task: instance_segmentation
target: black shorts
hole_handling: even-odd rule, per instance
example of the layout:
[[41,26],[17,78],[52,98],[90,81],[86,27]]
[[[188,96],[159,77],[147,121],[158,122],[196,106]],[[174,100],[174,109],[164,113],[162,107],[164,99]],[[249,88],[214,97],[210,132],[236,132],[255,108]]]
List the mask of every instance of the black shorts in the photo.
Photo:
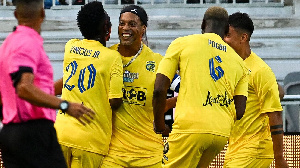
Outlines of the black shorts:
[[0,147],[2,155],[2,159],[6,168],[67,168],[65,160],[63,156],[61,148],[58,142],[55,128],[53,122],[48,120],[34,120],[23,123],[15,123],[4,125],[0,133]]

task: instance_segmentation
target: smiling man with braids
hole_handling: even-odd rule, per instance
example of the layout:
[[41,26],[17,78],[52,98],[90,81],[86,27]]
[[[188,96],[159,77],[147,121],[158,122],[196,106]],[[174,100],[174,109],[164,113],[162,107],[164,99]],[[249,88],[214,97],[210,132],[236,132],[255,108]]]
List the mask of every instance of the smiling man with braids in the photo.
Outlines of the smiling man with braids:
[[98,168],[101,166],[104,156],[107,155],[112,132],[112,112],[118,108],[122,102],[122,90],[123,82],[122,74],[123,70],[121,56],[118,52],[105,47],[110,31],[111,24],[101,2],[94,1],[83,6],[78,13],[77,20],[78,26],[84,38],[83,40],[75,39],[68,41],[65,47],[65,53],[63,65],[64,67],[62,98],[82,103],[95,111],[94,120],[89,124],[85,126],[81,126],[78,122],[66,114],[58,113],[57,119],[55,125],[57,130],[58,138],[63,150],[63,152],[69,168]]
[[142,41],[144,35],[145,35],[148,24],[148,16],[146,12],[142,7],[133,5],[123,7],[120,13],[118,31],[120,43],[112,46],[111,49],[118,50],[122,57],[124,70],[123,71],[124,88],[123,89],[123,103],[119,109],[113,114],[113,133],[108,155],[104,160],[102,168],[117,168],[130,167],[153,168],[157,168],[161,167],[161,162],[163,154],[163,145],[162,136],[158,135],[153,132],[153,121],[152,104],[153,88],[155,79],[155,75],[158,65],[162,58],[160,54],[154,52],[146,45]]

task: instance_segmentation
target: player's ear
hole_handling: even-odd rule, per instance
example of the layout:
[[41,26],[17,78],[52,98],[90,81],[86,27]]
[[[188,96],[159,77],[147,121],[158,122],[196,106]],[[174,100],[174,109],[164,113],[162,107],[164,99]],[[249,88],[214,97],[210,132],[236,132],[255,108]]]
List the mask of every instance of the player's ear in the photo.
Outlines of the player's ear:
[[142,28],[143,33],[144,35],[146,31],[146,27],[147,28],[144,24]]
[[15,9],[14,11],[14,15],[17,20],[18,18],[18,13]]
[[201,26],[202,34],[204,34],[206,25],[206,20],[203,19]]
[[243,33],[241,37],[241,41],[244,42],[248,41],[249,37],[247,33]]

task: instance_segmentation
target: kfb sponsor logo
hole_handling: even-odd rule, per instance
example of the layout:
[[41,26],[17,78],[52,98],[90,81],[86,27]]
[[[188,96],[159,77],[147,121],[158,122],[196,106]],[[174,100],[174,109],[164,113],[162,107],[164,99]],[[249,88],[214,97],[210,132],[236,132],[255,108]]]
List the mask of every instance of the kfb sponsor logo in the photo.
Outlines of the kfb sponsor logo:
[[122,89],[123,93],[123,102],[126,102],[130,104],[140,105],[145,106],[146,100],[147,89],[145,88],[129,86],[126,86]]
[[123,74],[123,82],[130,82],[130,83],[134,82],[134,79],[138,79],[139,75],[138,73],[131,73],[130,71],[126,70],[125,71]]
[[208,91],[207,98],[205,103],[203,103],[203,106],[211,105],[212,106],[213,104],[217,104],[221,106],[225,106],[228,107],[231,103],[232,101],[233,103],[233,99],[230,99],[228,96],[228,92],[227,94],[226,90],[224,95],[217,94],[216,97],[213,97],[210,92],[211,91]]
[[155,62],[153,61],[147,61],[146,64],[146,70],[147,70],[151,72],[155,72]]

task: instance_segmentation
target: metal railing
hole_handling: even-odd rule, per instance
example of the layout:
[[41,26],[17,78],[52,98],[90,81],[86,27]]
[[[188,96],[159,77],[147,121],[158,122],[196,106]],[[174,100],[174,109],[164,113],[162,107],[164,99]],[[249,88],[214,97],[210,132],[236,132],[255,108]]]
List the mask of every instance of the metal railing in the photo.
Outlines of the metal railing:
[[[285,107],[288,105],[300,105],[300,95],[284,95],[284,97],[282,101],[281,100],[281,105],[282,105],[284,110],[283,111],[282,115],[283,121],[283,127],[285,128],[283,128],[285,132],[287,131],[286,126],[286,115],[287,109]],[[298,119],[299,123],[300,121],[300,116]],[[298,124],[299,126],[299,131],[300,129],[300,123]]]
[[[227,3],[228,4],[237,4],[241,3],[246,4],[256,4],[260,3],[271,4],[269,3],[275,4],[273,3],[280,4],[284,5],[284,0],[100,0],[104,5],[107,4],[115,5],[134,4],[149,4],[153,5],[160,4],[168,4],[166,5],[173,4],[223,4]],[[86,3],[90,2],[94,0],[44,0],[46,4],[47,3],[51,3],[51,6],[64,5],[64,6],[68,5],[68,6],[88,4]],[[0,6],[11,6],[12,4],[12,0],[0,0]]]

